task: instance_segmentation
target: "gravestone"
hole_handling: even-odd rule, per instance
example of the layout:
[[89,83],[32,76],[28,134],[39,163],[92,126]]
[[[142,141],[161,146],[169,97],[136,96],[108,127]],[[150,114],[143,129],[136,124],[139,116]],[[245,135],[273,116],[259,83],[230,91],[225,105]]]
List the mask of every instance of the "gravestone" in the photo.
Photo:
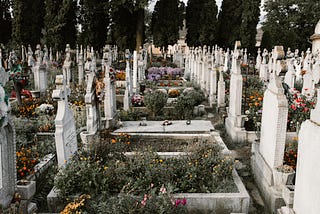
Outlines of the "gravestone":
[[85,98],[86,108],[86,131],[81,132],[80,135],[81,138],[85,149],[90,149],[90,145],[96,140],[98,130],[100,129],[100,115],[99,104],[97,95],[96,86],[97,80],[94,73],[92,72],[88,75],[88,79]]
[[232,139],[237,142],[243,142],[246,138],[244,129],[243,125],[244,121],[244,117],[241,112],[242,98],[242,91],[243,79],[241,73],[240,64],[240,60],[241,56],[239,48],[240,48],[240,41],[235,42],[235,48],[233,53],[232,62],[231,72],[230,87],[229,105],[228,112],[228,116],[225,122],[227,132]]
[[123,100],[123,105],[124,105],[123,107],[125,111],[128,111],[130,108],[130,68],[129,55],[126,61],[126,85],[125,92]]
[[310,39],[312,42],[312,53],[317,53],[315,52],[320,51],[320,20],[319,20],[315,28],[315,32],[310,38]]
[[82,45],[80,48],[80,53],[78,55],[78,84],[81,85],[83,84],[84,78],[84,67],[83,52]]
[[220,110],[224,109],[226,105],[225,100],[225,84],[223,75],[223,71],[221,70],[220,69],[219,78],[218,84],[217,101],[217,108]]
[[133,54],[133,93],[137,93],[137,86],[138,82],[137,84],[138,67],[138,60],[137,51],[134,51]]
[[58,105],[57,114],[55,120],[55,140],[58,162],[58,167],[64,166],[68,161],[77,151],[77,142],[75,122],[72,110],[70,108],[68,102],[68,95],[70,94],[70,90],[67,86],[63,75],[57,75],[55,83],[56,83],[56,88],[53,92],[52,97],[53,99],[58,101]]
[[314,89],[315,85],[314,84],[313,75],[311,67],[311,57],[309,48],[306,52],[306,56],[303,63],[303,71],[305,71],[305,73],[303,76],[303,82],[302,93],[305,94],[312,94],[314,93]]
[[209,95],[210,107],[212,107],[216,102],[217,86],[217,69],[214,65],[213,69],[210,68],[209,70],[210,80],[210,86]]
[[291,54],[287,56],[287,65],[288,69],[285,75],[284,82],[285,83],[290,87],[288,88],[292,88],[294,87],[295,77],[294,61],[295,59],[293,58],[293,54]]
[[261,55],[261,51],[259,47],[258,50],[256,59],[256,63],[255,67],[259,72],[261,64],[262,60]]
[[114,126],[115,124],[116,110],[116,102],[115,83],[115,75],[113,69],[111,69],[107,64],[106,69],[106,71],[104,80],[105,88],[104,106],[105,120],[105,128],[109,128]]
[[319,83],[320,79],[320,51],[318,51],[314,57],[314,59],[315,63],[313,64],[312,71],[314,83],[316,86]]
[[317,93],[317,103],[315,109],[311,110],[310,119],[302,123],[299,135],[298,159],[297,162],[296,177],[294,199],[293,209],[296,214],[316,214],[320,213],[320,199],[319,195],[320,189],[319,183],[320,177],[320,167],[319,162],[320,144],[319,146],[320,138],[320,95],[320,91],[318,88]]
[[280,78],[273,71],[273,77],[269,84],[267,89],[264,94],[263,105],[261,128],[260,151],[261,154],[264,158],[271,169],[278,166],[282,165],[283,161],[287,125],[288,105],[287,99],[286,99]]
[[227,49],[226,53],[225,51],[224,60],[224,65],[223,70],[224,72],[228,72],[229,70],[229,49]]
[[[264,200],[267,206],[272,212],[276,212],[277,209],[284,205],[284,201],[282,200],[281,189],[282,187],[275,181],[276,167],[283,165],[286,135],[288,111],[288,103],[284,91],[280,77],[276,74],[280,71],[274,70],[266,91],[264,93],[263,106],[261,124],[261,134],[260,143],[253,143],[252,148],[253,153],[252,160],[252,168],[255,180],[264,198]],[[272,60],[278,64],[272,67],[281,69],[280,59],[284,58],[284,50],[280,47],[275,47],[273,54],[274,59]]]
[[260,79],[266,82],[268,79],[268,66],[267,61],[268,53],[266,49],[264,49],[262,56],[262,61],[260,65],[259,74]]
[[47,69],[43,62],[43,55],[44,55],[42,50],[40,44],[37,45],[37,50],[35,51],[36,59],[36,63],[34,67],[33,68],[34,77],[35,89],[36,91],[40,91],[42,93],[46,92],[47,86]]
[[66,84],[69,86],[72,79],[71,74],[71,61],[72,63],[71,59],[70,46],[69,44],[66,45],[65,54],[65,59],[63,65],[63,74],[66,79]]
[[15,131],[13,126],[9,117],[9,113],[10,106],[8,101],[5,96],[5,92],[3,88],[8,80],[8,76],[4,69],[0,66],[0,204],[4,209],[8,208],[13,197],[15,192],[16,180],[16,159],[15,161],[16,154],[15,150],[16,148],[15,135]]

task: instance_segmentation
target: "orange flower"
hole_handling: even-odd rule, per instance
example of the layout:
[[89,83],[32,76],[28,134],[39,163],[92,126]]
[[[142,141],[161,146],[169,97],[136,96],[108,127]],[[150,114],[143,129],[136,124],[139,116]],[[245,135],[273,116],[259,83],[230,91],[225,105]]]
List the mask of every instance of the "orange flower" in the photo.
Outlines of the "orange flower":
[[117,142],[116,139],[111,139],[111,143],[116,143]]

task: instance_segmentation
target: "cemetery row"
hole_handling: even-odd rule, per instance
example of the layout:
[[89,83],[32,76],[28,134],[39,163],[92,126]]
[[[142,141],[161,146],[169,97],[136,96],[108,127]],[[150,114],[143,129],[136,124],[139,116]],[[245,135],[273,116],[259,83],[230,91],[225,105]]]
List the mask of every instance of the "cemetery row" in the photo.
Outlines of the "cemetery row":
[[[320,78],[320,57],[319,52],[320,24],[319,22],[314,33],[312,51],[301,52],[288,50],[286,54],[281,46],[277,46],[269,54],[265,49],[262,54],[259,49],[254,65],[245,50],[240,50],[240,43],[236,42],[234,50],[230,52],[214,46],[211,51],[209,47],[186,48],[184,53],[180,46],[174,53],[174,63],[184,66],[184,71],[170,66],[157,68],[148,63],[148,52],[146,48],[131,55],[127,50],[120,60],[116,47],[105,46],[101,60],[97,56],[93,49],[77,49],[73,52],[67,44],[62,67],[55,70],[51,68],[55,64],[51,52],[38,46],[34,55],[30,47],[27,52],[23,46],[19,59],[13,51],[3,68],[1,58],[0,71],[0,122],[1,128],[0,161],[0,203],[3,209],[13,210],[12,200],[20,201],[19,208],[31,213],[37,206],[30,201],[35,191],[35,183],[31,181],[16,181],[16,176],[26,179],[25,174],[32,175],[34,169],[26,168],[37,161],[37,158],[19,163],[23,155],[27,156],[30,151],[22,146],[16,152],[17,137],[10,113],[10,105],[19,105],[20,118],[14,118],[19,124],[26,115],[30,118],[39,119],[41,114],[47,121],[41,129],[45,131],[54,130],[54,150],[60,170],[73,161],[72,157],[80,150],[77,138],[79,133],[81,140],[81,146],[86,151],[90,151],[95,142],[100,141],[99,135],[100,131],[113,129],[122,125],[119,115],[134,113],[134,105],[140,106],[144,103],[149,113],[143,108],[139,114],[154,119],[158,115],[162,115],[161,119],[173,119],[173,114],[163,114],[164,107],[172,103],[174,107],[174,113],[180,115],[181,119],[191,119],[195,114],[203,111],[201,94],[208,99],[208,106],[217,108],[218,113],[226,111],[225,125],[228,133],[234,141],[252,141],[252,166],[256,181],[271,212],[288,213],[316,213],[320,211],[319,203],[312,202],[317,198],[317,183],[320,172],[316,172],[320,122],[320,100],[316,101],[320,91],[316,88]],[[298,159],[289,156],[293,142],[298,144]],[[34,98],[41,100],[46,94],[52,97],[51,101],[36,104]],[[76,113],[83,114],[85,125],[76,123]],[[125,64],[125,71],[115,71],[116,61]],[[9,99],[6,94],[14,88],[16,99]],[[288,138],[287,130],[294,131],[295,142]],[[201,91],[188,87],[187,79],[194,85],[198,85]],[[79,100],[79,93],[85,84],[85,94]],[[69,100],[72,93],[76,94],[71,107]],[[27,100],[23,96],[29,97],[30,106],[23,106]],[[120,96],[116,94],[121,88],[125,92]],[[18,189],[21,198],[17,200],[15,196]],[[76,112],[85,105],[84,113]],[[54,127],[49,122],[53,120],[51,116],[55,116]],[[170,121],[164,121],[161,125],[170,125]],[[249,131],[249,121],[254,132]],[[10,78],[12,87],[7,87]],[[120,102],[122,111],[118,114]],[[82,196],[84,201],[90,196]],[[22,191],[29,185],[27,192]],[[74,57],[76,66],[72,66]],[[26,86],[27,81],[32,84]]]

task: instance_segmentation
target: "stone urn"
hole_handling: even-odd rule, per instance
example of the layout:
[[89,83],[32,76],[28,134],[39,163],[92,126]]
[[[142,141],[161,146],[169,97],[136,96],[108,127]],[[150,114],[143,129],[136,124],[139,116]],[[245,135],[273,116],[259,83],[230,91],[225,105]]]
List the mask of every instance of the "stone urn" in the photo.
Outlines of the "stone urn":
[[17,192],[21,195],[21,199],[24,200],[30,200],[34,195],[36,191],[36,181],[20,180],[18,181],[17,182]]
[[276,186],[280,186],[284,185],[291,184],[295,174],[295,172],[291,167],[286,165],[282,165],[282,166],[277,167],[273,169],[273,177],[274,185]]

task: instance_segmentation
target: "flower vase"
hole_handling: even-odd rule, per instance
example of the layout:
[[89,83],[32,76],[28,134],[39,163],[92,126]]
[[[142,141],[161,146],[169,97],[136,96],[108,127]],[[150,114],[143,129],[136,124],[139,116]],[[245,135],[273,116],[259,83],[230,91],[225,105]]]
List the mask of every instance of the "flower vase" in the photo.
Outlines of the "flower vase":
[[273,176],[274,186],[278,186],[285,185],[290,182],[291,178],[293,178],[293,177],[295,173],[296,172],[287,172],[279,171],[278,169],[274,169],[273,172]]
[[34,181],[23,180],[19,180],[17,183],[17,192],[21,195],[21,199],[26,200],[30,200],[34,195],[36,191],[36,182]]

